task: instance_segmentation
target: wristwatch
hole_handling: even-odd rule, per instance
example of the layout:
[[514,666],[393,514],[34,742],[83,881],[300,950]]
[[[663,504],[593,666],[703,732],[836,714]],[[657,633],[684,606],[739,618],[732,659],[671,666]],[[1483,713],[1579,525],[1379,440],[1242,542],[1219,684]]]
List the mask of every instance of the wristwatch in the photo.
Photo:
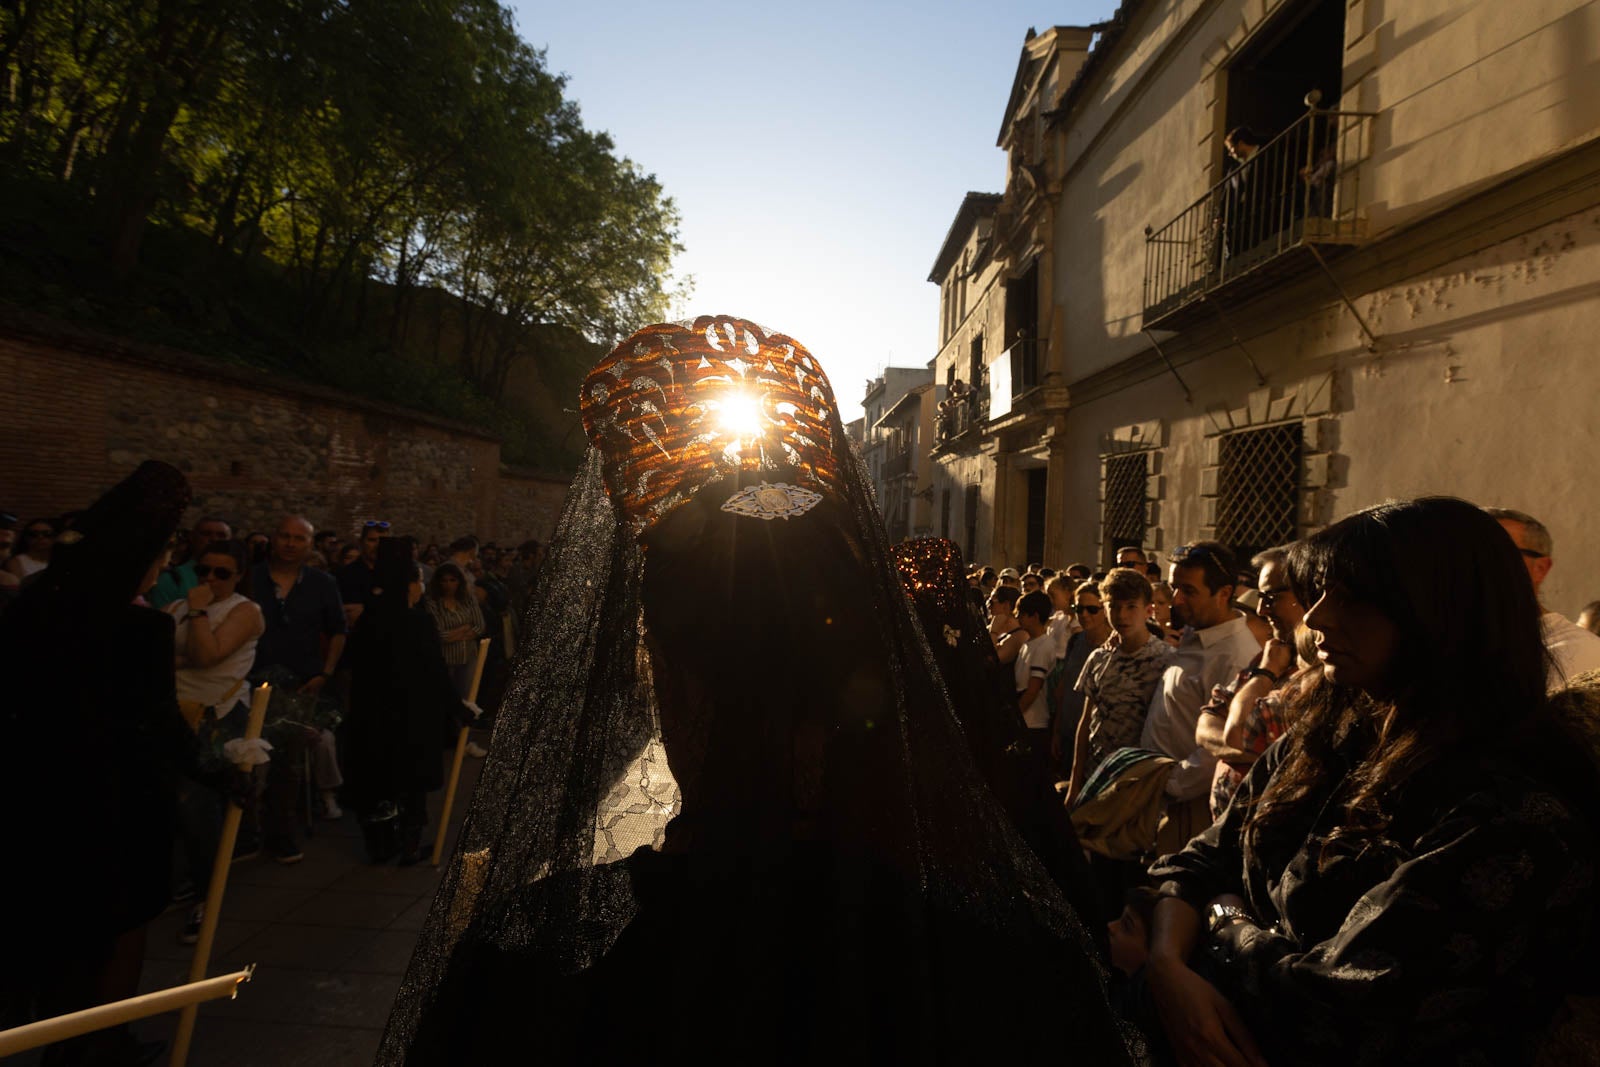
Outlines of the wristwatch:
[[1275,686],[1282,681],[1279,676],[1267,668],[1260,666],[1251,666],[1246,673],[1247,679],[1252,679],[1259,676],[1271,679]]
[[1208,909],[1208,934],[1214,937],[1226,926],[1236,921],[1253,921],[1248,912],[1236,905],[1212,903]]

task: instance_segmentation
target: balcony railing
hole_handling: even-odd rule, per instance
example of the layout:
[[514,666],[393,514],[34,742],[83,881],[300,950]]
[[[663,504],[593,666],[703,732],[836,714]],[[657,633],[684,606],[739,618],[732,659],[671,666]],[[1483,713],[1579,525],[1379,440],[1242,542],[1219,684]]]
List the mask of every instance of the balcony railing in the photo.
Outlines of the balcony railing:
[[1036,338],[1025,338],[1017,340],[1007,351],[1004,357],[1010,360],[1011,398],[1016,398],[1040,385],[1043,378],[1041,360],[1044,348]]
[[909,475],[913,473],[912,456],[909,448],[904,448],[897,451],[892,451],[881,468],[884,481]]
[[1264,146],[1165,226],[1147,234],[1143,324],[1147,328],[1175,329],[1199,316],[1202,297],[1246,293],[1309,264],[1305,249],[1357,245],[1367,238],[1360,188],[1361,166],[1369,153],[1372,113],[1312,110]]
[[983,425],[988,420],[989,406],[989,390],[986,383],[940,406],[935,419],[935,437],[936,447],[949,443]]

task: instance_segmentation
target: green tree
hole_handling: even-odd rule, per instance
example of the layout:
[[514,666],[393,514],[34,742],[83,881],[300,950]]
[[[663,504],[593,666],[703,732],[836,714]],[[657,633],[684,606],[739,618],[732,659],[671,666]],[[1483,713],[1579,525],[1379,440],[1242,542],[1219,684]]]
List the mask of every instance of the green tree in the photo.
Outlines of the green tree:
[[[518,38],[509,13],[495,0],[11,0],[0,3],[0,167],[13,187],[30,189],[53,219],[55,251],[75,266],[74,287],[127,293],[165,271],[182,307],[226,309],[228,322],[250,322],[255,344],[295,351],[310,374],[338,354],[380,360],[431,354],[489,398],[500,396],[517,361],[538,355],[537,326],[559,326],[601,342],[665,311],[679,216],[657,181],[618,153],[609,136],[588,129],[543,55]],[[166,261],[138,268],[151,226],[163,234]],[[421,297],[434,290],[448,293],[453,311]]]

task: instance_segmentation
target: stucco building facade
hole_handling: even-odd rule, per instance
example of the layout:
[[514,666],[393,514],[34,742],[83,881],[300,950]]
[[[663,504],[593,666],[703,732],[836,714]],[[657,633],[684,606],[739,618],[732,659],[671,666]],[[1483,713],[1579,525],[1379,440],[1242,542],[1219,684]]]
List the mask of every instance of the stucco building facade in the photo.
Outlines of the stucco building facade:
[[[879,376],[867,382],[863,397],[862,438],[859,447],[875,492],[880,511],[888,518],[887,500],[889,495],[888,472],[904,467],[899,457],[905,441],[893,437],[888,427],[883,425],[886,416],[911,391],[932,382],[931,372],[925,367],[890,367],[884,368]],[[924,445],[918,445],[919,451],[927,451]]]
[[[1600,321],[1600,97],[1600,3],[1540,0],[1513,7],[1438,0],[1396,5],[1374,0],[1127,0],[1045,116],[1041,169],[1049,233],[1037,241],[1050,264],[1040,316],[1042,426],[1013,441],[1006,422],[988,421],[979,435],[995,455],[998,498],[1020,454],[1046,462],[1045,561],[1110,558],[1115,546],[1136,541],[1160,550],[1211,535],[1247,550],[1310,532],[1342,515],[1388,498],[1444,493],[1533,512],[1554,532],[1557,563],[1545,587],[1547,606],[1571,615],[1600,592],[1588,473],[1600,418],[1600,388],[1588,350]],[[989,562],[1023,563],[1012,521],[997,507]],[[1244,125],[1264,144],[1241,166],[1224,151],[1224,134]]]
[[930,450],[937,406],[944,396],[944,389],[931,380],[911,388],[886,410],[874,428],[884,452],[879,478],[879,502],[890,541],[933,535],[934,530],[934,507],[933,462]]

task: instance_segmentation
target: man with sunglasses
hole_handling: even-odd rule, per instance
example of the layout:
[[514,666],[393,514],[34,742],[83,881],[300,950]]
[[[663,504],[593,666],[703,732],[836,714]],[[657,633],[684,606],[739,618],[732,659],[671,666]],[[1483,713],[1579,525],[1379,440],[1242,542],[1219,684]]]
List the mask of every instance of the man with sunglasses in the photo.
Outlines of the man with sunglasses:
[[1499,521],[1519,550],[1541,606],[1541,630],[1551,659],[1547,685],[1553,690],[1561,687],[1579,674],[1600,668],[1600,638],[1573,623],[1562,615],[1543,607],[1541,588],[1553,565],[1553,539],[1545,525],[1529,514],[1511,509],[1490,507],[1482,509]]
[[1210,808],[1213,819],[1221,816],[1250,766],[1286,729],[1281,712],[1282,688],[1301,666],[1295,645],[1305,612],[1290,584],[1289,556],[1292,544],[1264,550],[1250,561],[1258,574],[1258,614],[1269,624],[1272,634],[1257,659],[1240,672],[1230,685],[1214,687],[1196,726],[1196,741],[1219,759],[1212,777]]
[[357,536],[361,556],[335,571],[348,625],[352,626],[362,613],[370,595],[372,581],[376,566],[379,543],[390,533],[390,523],[386,520],[366,520]]
[[215,516],[204,516],[196,523],[189,534],[187,547],[188,553],[186,561],[163,572],[156,585],[146,597],[148,604],[163,611],[167,606],[187,596],[188,592],[200,583],[193,568],[208,546],[230,540],[232,535],[231,526],[226,520]]

